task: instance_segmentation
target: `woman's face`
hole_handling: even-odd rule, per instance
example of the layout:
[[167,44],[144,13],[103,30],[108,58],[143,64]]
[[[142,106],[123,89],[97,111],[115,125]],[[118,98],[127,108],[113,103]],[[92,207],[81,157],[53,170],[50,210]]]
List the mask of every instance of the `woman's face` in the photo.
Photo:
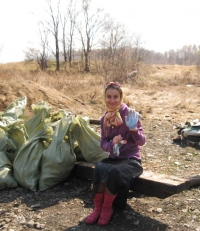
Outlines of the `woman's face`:
[[119,104],[121,99],[120,98],[120,93],[117,89],[111,88],[110,88],[106,90],[106,96],[105,94],[106,98],[105,96],[106,100],[106,104],[109,108],[113,109],[117,107]]

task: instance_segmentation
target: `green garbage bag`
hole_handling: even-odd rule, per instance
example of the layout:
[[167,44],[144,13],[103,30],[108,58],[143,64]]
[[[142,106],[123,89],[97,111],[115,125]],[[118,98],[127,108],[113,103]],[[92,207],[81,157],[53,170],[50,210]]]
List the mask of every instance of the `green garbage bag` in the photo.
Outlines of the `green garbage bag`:
[[96,163],[108,157],[108,153],[103,151],[100,146],[100,134],[96,133],[90,126],[88,117],[82,117],[80,115],[76,116],[72,122],[72,124],[70,127],[70,129],[74,138],[75,138],[77,142],[82,154],[86,161],[93,163]]
[[[25,96],[26,97],[18,98],[9,104],[5,111],[1,113],[0,120],[0,128],[3,129],[6,134],[6,138],[2,143],[1,139],[0,144],[1,148],[0,149],[6,151],[6,153],[10,161],[13,163],[15,156],[16,153],[21,147],[25,142],[26,140],[25,136],[24,123],[23,119],[21,119],[24,113],[25,108],[27,103],[27,97]],[[12,152],[10,149],[12,145],[12,148]],[[14,150],[16,151],[14,153],[13,150]],[[7,146],[6,148],[4,147]]]
[[12,171],[12,164],[7,155],[6,152],[10,152],[10,154],[15,153],[13,152],[17,149],[11,139],[8,138],[4,130],[5,129],[0,128],[0,189],[7,187],[17,187],[17,183],[13,176]]
[[40,122],[44,120],[45,119],[50,118],[51,107],[47,105],[45,101],[43,101],[36,104],[34,104],[31,106],[34,113],[34,114],[25,124],[26,131],[28,135],[31,135],[31,133],[35,134],[34,130],[42,123]]
[[[76,156],[76,160],[79,161],[86,161],[81,151],[77,141],[75,141],[74,140],[73,145],[74,152]],[[72,140],[73,142],[73,139]]]
[[51,113],[51,121],[52,123],[58,121],[60,122],[60,119],[68,115],[70,115],[70,113],[66,113],[66,111],[62,109],[58,109],[60,110]]
[[6,127],[7,129],[8,136],[13,142],[16,148],[15,152],[13,153],[8,153],[7,151],[7,155],[11,162],[13,163],[16,156],[16,155],[20,149],[26,141],[28,136],[27,135],[25,127],[23,122],[21,121],[16,121],[15,123],[11,124]]
[[42,191],[47,189],[65,180],[69,175],[74,166],[76,161],[76,157],[73,150],[70,131],[69,128],[71,124],[72,120],[72,116],[66,117],[68,116],[64,116],[60,121],[54,132],[54,135],[52,139],[51,143],[47,149],[44,152],[42,156],[41,170],[39,182],[39,189]]
[[1,114],[0,121],[0,125],[3,126],[7,126],[7,124],[10,124],[16,122],[16,120],[18,120],[23,116],[24,112],[27,102],[27,98],[26,96],[22,98],[18,98],[14,101],[9,104],[5,111]]
[[0,189],[6,188],[6,187],[10,188],[12,187],[16,187],[18,186],[17,182],[14,178],[12,172],[12,165],[7,156],[5,152],[4,151],[0,151]]
[[16,149],[16,147],[12,140],[8,138],[8,136],[7,129],[3,128],[0,127],[0,151],[15,151]]
[[14,161],[13,166],[13,174],[18,183],[22,186],[33,191],[37,191],[38,187],[40,173],[41,161],[42,154],[47,147],[44,142],[49,142],[52,138],[53,134],[53,130],[51,124],[47,118],[46,120],[42,120],[41,124],[32,132],[27,141],[21,148],[17,154]]

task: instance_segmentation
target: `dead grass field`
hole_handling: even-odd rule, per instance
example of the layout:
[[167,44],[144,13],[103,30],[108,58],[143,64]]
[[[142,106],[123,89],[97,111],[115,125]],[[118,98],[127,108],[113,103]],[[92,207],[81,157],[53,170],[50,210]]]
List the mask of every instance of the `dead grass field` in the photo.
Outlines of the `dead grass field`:
[[[27,96],[28,100],[27,113],[31,113],[31,105],[36,104],[41,101],[45,101],[52,105],[52,110],[57,110],[61,108],[71,111],[75,114],[81,114],[98,119],[104,111],[104,106],[102,102],[102,90],[106,80],[102,76],[96,75],[76,73],[78,74],[71,74],[64,72],[57,73],[55,72],[47,73],[34,70],[34,66],[21,63],[12,63],[10,64],[0,64],[0,111],[5,110],[9,103],[19,97]],[[137,109],[145,118],[158,118],[163,119],[165,115],[169,115],[176,124],[176,122],[194,119],[199,116],[200,107],[200,71],[194,66],[162,65],[156,65],[150,66],[146,65],[141,68],[139,76],[136,80],[126,80],[122,85],[126,96],[124,100],[128,105]]]

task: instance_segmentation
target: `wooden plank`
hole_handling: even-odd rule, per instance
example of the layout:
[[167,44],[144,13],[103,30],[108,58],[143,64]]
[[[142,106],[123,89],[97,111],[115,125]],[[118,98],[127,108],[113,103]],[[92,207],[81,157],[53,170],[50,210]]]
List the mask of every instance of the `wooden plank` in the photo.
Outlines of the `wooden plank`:
[[200,184],[200,175],[195,175],[197,176],[188,177],[190,183],[190,187],[199,186]]
[[93,178],[93,173],[95,166],[96,165],[85,161],[79,161],[81,162],[77,162],[74,167],[73,171],[73,175],[74,174],[79,177],[83,177],[81,178],[92,180]]
[[[135,181],[132,186],[130,190],[141,193],[146,194],[151,196],[155,196],[160,198],[164,198],[173,194],[178,193],[191,187],[198,184],[199,182],[199,178],[193,178],[195,177],[189,178],[181,178],[170,175],[162,174],[146,171],[144,171],[142,175],[138,178]],[[73,172],[76,176],[91,180],[92,180],[95,166],[95,164],[84,161],[76,162]]]
[[165,174],[161,174],[150,172],[144,171],[142,175],[138,178],[136,179],[131,188],[131,190],[138,192],[140,192],[151,196],[155,196],[160,198],[164,198],[169,196],[180,192],[187,189],[191,187],[189,179],[183,178],[173,177],[175,176]]
[[91,119],[89,120],[91,125],[92,124],[100,125],[100,120],[98,119]]

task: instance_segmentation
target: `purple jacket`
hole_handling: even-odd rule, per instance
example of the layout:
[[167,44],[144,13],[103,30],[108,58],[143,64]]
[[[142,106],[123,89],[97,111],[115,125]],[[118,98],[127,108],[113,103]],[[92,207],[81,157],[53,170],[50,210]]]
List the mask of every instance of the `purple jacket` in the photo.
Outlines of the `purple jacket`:
[[[101,148],[105,151],[110,153],[108,158],[118,159],[131,158],[135,158],[139,160],[141,160],[140,146],[144,145],[146,141],[146,137],[145,137],[143,129],[141,125],[140,120],[138,120],[137,127],[138,130],[134,132],[131,132],[129,128],[127,127],[125,122],[125,118],[128,114],[128,108],[126,104],[122,103],[122,104],[119,111],[123,121],[123,124],[119,126],[115,127],[107,127],[107,136],[105,136],[103,124],[104,119],[106,112],[101,119]],[[113,145],[114,147],[112,140],[116,135],[121,135],[123,139],[127,141],[127,143],[122,145],[120,149],[120,155],[118,156],[114,155],[113,152]]]

